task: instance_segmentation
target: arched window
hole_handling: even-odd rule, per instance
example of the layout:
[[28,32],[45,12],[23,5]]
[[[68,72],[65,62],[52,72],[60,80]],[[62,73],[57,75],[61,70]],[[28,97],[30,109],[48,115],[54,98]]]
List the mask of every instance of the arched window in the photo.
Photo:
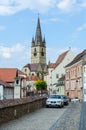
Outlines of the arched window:
[[37,54],[36,48],[34,48],[34,56],[38,55]]
[[44,56],[44,52],[42,47],[42,50],[41,55]]

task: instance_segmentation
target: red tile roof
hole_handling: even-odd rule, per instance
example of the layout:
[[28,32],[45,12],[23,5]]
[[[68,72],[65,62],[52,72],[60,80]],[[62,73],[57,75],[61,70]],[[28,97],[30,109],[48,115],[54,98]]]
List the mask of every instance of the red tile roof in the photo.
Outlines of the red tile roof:
[[49,66],[49,68],[55,68],[56,64],[54,63],[50,63]]
[[0,85],[2,85],[6,87],[13,88],[13,86],[8,83],[5,82],[0,79]]
[[14,82],[15,77],[20,75],[20,74],[23,75],[21,74],[25,74],[16,68],[0,68],[0,79],[5,82],[10,82],[8,83],[12,82],[10,83]]

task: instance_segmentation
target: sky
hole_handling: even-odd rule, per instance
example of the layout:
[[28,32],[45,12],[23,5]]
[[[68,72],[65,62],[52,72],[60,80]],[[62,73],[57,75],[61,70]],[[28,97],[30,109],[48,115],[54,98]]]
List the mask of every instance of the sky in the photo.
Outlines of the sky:
[[22,69],[27,63],[31,63],[31,45],[32,37],[35,37],[36,28],[37,26],[37,22],[38,16],[40,19],[41,29],[42,33],[42,37],[45,37],[46,43],[46,50],[47,48],[46,54],[47,62],[48,64],[48,61],[55,63],[59,55],[70,48],[71,48],[72,52],[76,55],[86,49],[86,0],[0,0],[0,68],[17,68]]

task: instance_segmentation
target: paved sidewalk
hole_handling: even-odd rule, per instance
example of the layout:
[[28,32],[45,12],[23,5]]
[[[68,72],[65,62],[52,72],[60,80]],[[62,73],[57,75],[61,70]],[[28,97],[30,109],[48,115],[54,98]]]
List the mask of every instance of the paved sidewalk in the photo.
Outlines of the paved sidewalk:
[[[61,119],[57,120],[57,122],[48,130],[79,130],[80,118],[81,113],[82,103],[78,102],[76,103],[70,103],[70,105],[69,105],[67,110],[65,112],[60,118]],[[85,130],[86,130],[86,129],[82,129]],[[81,128],[80,130],[82,130]]]
[[83,102],[82,105],[81,115],[80,120],[79,130],[86,130],[86,102]]

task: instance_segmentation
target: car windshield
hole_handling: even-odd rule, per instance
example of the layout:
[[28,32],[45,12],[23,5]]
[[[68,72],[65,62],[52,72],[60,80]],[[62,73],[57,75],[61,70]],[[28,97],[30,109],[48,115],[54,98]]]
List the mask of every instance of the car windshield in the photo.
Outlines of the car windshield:
[[61,96],[65,99],[67,99],[67,97],[65,96]]
[[49,98],[56,98],[61,99],[61,96],[59,95],[50,95]]

